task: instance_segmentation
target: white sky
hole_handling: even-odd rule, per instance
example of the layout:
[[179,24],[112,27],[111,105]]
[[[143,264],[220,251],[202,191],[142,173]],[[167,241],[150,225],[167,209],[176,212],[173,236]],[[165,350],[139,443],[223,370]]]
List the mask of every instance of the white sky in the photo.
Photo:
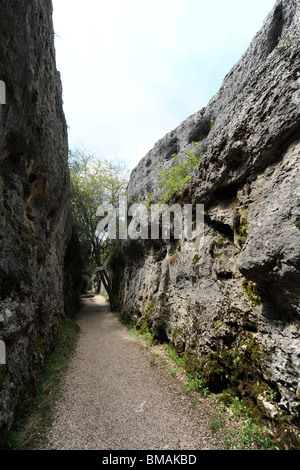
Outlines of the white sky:
[[256,33],[261,27],[265,18],[275,4],[275,0],[252,0],[248,2],[235,0],[53,0],[57,66],[61,74],[63,85],[64,110],[69,128],[69,148],[79,147],[108,158],[118,157],[126,162],[131,170],[161,137],[173,129],[189,116],[204,107],[220,87],[225,76],[245,51]]

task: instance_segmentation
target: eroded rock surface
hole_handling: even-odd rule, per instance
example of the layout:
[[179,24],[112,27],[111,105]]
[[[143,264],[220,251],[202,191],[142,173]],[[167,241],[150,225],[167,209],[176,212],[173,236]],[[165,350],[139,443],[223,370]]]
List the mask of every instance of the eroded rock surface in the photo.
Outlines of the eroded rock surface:
[[189,182],[185,185],[181,202],[205,204],[205,241],[200,250],[190,250],[185,242],[130,241],[122,246],[122,251],[115,263],[114,290],[120,301],[120,308],[124,317],[149,328],[158,340],[171,342],[180,354],[184,355],[187,370],[201,375],[205,385],[218,392],[228,390],[244,398],[251,409],[257,409],[276,422],[289,422],[296,433],[300,423],[300,206],[300,4],[295,0],[277,0],[273,9],[241,59],[226,76],[219,92],[205,108],[191,116],[176,129],[161,139],[132,172],[128,195],[130,201],[145,199],[152,192],[154,202],[157,198],[159,173],[173,164],[172,154],[184,155],[185,150],[193,150],[193,141],[205,149],[204,156]]
[[52,22],[52,2],[48,0],[40,2],[34,0],[7,2],[1,1],[0,28],[0,78],[6,85],[6,104],[0,105],[0,329],[0,338],[6,345],[6,363],[0,366],[0,429],[6,429],[11,426],[15,416],[15,411],[26,390],[30,390],[39,374],[40,368],[60,328],[65,309],[64,300],[64,261],[66,248],[71,234],[69,195],[69,176],[67,162],[67,130],[62,107],[62,91],[60,77],[55,64],[54,34]]

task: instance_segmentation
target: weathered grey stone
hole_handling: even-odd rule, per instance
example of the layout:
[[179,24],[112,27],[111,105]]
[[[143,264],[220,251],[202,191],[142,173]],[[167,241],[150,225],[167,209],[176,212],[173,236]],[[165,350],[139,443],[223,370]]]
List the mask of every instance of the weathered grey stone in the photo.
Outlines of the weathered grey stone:
[[0,366],[0,431],[9,428],[13,422],[16,409],[28,387],[32,388],[40,372],[45,356],[52,346],[65,314],[64,295],[64,259],[72,228],[70,215],[67,131],[62,105],[62,87],[55,63],[54,34],[52,22],[52,2],[48,0],[42,2],[17,0],[13,2],[3,0],[1,4],[0,25],[0,79],[6,84],[6,105],[0,105],[0,311],[1,318],[0,339],[7,344],[5,365]]
[[[162,252],[155,242],[139,243],[140,256],[131,257],[133,241],[130,252],[124,243],[119,261],[125,269],[115,277],[114,291],[119,295],[122,312],[140,325],[146,324],[158,339],[166,337],[185,358],[187,370],[200,372],[205,383],[214,391],[230,389],[253,404],[272,420],[286,419],[296,433],[300,422],[299,377],[300,325],[300,109],[300,4],[295,0],[278,0],[246,52],[225,78],[219,93],[202,109],[160,140],[132,172],[128,189],[129,202],[142,199],[152,193],[157,200],[159,172],[173,164],[171,154],[193,149],[192,141],[205,148],[205,152],[200,164],[184,188],[181,199],[183,203],[205,204],[205,235],[203,247],[199,251],[187,250],[185,241],[164,243]],[[270,400],[268,386],[276,392]],[[154,272],[157,277],[155,282],[151,281]]]
[[4,341],[0,340],[0,365],[5,365],[6,363],[6,346]]

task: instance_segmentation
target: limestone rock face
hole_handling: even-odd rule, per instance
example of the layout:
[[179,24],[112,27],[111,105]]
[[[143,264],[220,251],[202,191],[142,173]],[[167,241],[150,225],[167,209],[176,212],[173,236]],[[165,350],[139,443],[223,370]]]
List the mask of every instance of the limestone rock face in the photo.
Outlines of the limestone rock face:
[[176,129],[161,139],[132,172],[128,192],[129,201],[144,199],[150,193],[157,199],[159,173],[173,164],[172,154],[184,155],[185,150],[193,150],[193,141],[205,148],[204,156],[192,177],[184,187],[181,203],[205,204],[204,243],[199,250],[190,250],[186,242],[129,241],[124,244],[118,261],[120,268],[115,277],[114,290],[119,295],[121,312],[141,325],[146,324],[157,339],[170,342],[185,358],[187,370],[200,373],[206,385],[215,391],[232,390],[271,419],[290,421],[296,428],[300,422],[300,143],[300,3],[295,0],[278,0],[245,53],[225,78],[222,87],[205,108],[191,116]]
[[0,339],[6,345],[6,364],[0,365],[0,429],[9,427],[13,421],[16,407],[28,387],[33,385],[46,355],[51,347],[64,315],[63,274],[65,252],[71,233],[69,194],[69,176],[67,162],[67,129],[62,107],[62,91],[60,77],[55,64],[54,34],[52,22],[52,2],[48,0],[41,2],[33,0],[11,2],[3,0],[0,7],[0,79],[6,84],[6,104],[0,105],[0,325]]

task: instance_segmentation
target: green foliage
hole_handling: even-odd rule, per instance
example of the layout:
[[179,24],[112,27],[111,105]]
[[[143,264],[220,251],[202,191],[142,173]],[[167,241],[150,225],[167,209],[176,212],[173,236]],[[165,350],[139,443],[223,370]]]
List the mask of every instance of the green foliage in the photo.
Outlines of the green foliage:
[[193,392],[197,392],[202,395],[206,397],[210,394],[210,392],[208,388],[203,386],[203,381],[199,373],[195,373],[197,374],[188,374],[187,379],[187,383],[188,381],[187,387],[185,390],[186,393]]
[[245,244],[247,237],[247,231],[248,227],[247,223],[247,219],[245,217],[241,219],[240,224],[237,231],[238,234],[237,239],[238,243],[241,247]]
[[258,291],[257,287],[255,283],[251,281],[249,281],[245,279],[242,284],[245,291],[251,304],[254,306],[258,306],[261,305],[262,302],[261,297]]
[[268,389],[266,393],[265,394],[265,398],[269,401],[274,401],[277,397],[277,392],[270,387],[268,387]]
[[100,295],[105,299],[106,303],[109,303],[109,297],[105,294],[101,294],[100,292],[99,296]]
[[300,231],[300,219],[296,221],[295,223],[296,229],[297,227]]
[[248,449],[250,450],[256,447],[260,450],[278,450],[278,447],[276,445],[272,444],[269,438],[266,434],[268,429],[262,427],[258,425],[250,418],[248,414],[244,409],[243,405],[239,397],[233,397],[231,404],[228,405],[228,409],[230,409],[233,414],[242,418],[243,420],[243,424],[240,430],[238,430],[228,433],[223,436],[230,446],[241,449]]
[[107,237],[100,239],[96,233],[96,228],[100,218],[96,216],[97,207],[102,204],[111,204],[117,209],[120,196],[125,193],[128,180],[128,173],[123,163],[117,162],[112,162],[89,155],[80,150],[69,152],[69,164],[71,180],[71,198],[73,221],[80,243],[83,257],[86,261],[85,270],[91,271],[100,264],[102,264],[110,249],[110,245]]
[[176,365],[177,366],[183,369],[184,365],[184,361],[177,353],[175,349],[166,343],[164,345],[164,349],[169,356],[170,358]]
[[150,332],[146,322],[145,321],[141,328],[137,328],[133,323],[127,321],[126,316],[127,315],[121,314],[120,313],[119,320],[126,328],[128,333],[137,340],[142,339],[143,339],[151,345],[153,344],[153,338],[151,332]]
[[292,34],[288,33],[288,31],[285,27],[284,31],[286,35],[283,38],[281,37],[278,38],[278,43],[281,48],[286,48],[291,45],[291,44],[294,39],[298,37],[298,35],[296,34]]
[[149,193],[148,197],[143,201],[142,202],[146,207],[149,212],[151,209],[151,203],[152,195],[154,194],[150,193]]
[[241,414],[243,410],[243,406],[241,401],[240,401],[239,397],[232,397],[230,404],[229,403],[228,407],[233,413],[233,414],[237,415]]
[[[169,202],[173,198],[180,195],[183,187],[186,182],[190,179],[193,172],[200,162],[204,151],[202,147],[198,147],[196,154],[190,151],[185,151],[185,158],[179,159],[177,154],[172,155],[174,162],[173,166],[169,169],[163,171],[159,174],[160,178],[158,182],[161,187],[161,201],[165,203]],[[192,144],[195,146],[198,144],[194,143]]]

